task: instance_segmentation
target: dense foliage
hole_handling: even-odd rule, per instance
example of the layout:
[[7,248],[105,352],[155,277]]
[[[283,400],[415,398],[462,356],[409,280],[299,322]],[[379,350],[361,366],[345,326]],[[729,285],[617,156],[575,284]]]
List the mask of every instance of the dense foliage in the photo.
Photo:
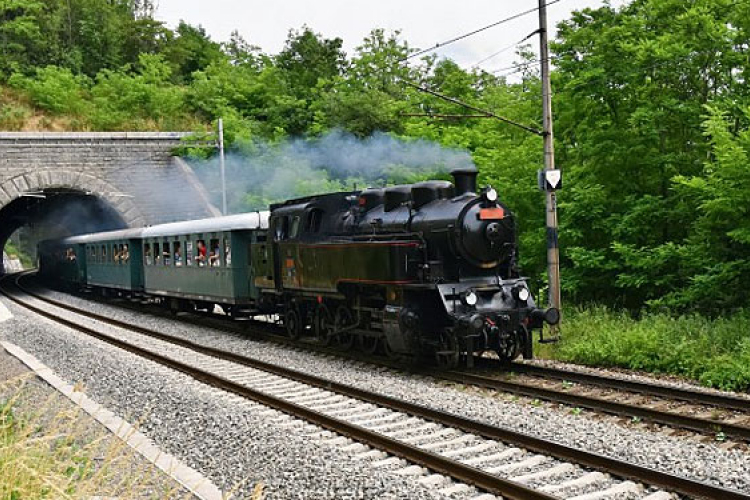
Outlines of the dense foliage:
[[564,342],[543,346],[542,355],[574,363],[668,374],[694,379],[706,386],[737,391],[747,391],[750,387],[750,339],[747,334],[750,327],[750,316],[745,312],[726,318],[709,319],[695,314],[676,318],[666,313],[649,313],[637,320],[622,312],[617,312],[600,307],[568,311],[566,317]]
[[[541,140],[537,137],[494,120],[411,118],[404,113],[468,113],[464,109],[418,92],[404,83],[411,80],[537,128],[540,121],[540,82],[528,63],[509,78],[477,69],[467,70],[448,60],[429,56],[403,62],[414,50],[397,34],[375,29],[351,55],[343,52],[341,39],[326,39],[307,26],[291,32],[280,54],[266,54],[235,33],[227,43],[215,43],[202,28],[182,23],[173,31],[154,19],[151,0],[0,0],[0,124],[4,129],[62,128],[78,130],[183,129],[206,131],[222,116],[232,149],[246,155],[291,138],[314,139],[339,128],[363,139],[381,131],[405,138],[423,138],[469,150],[481,173],[480,181],[493,184],[519,216],[523,268],[543,289],[545,261],[543,197],[536,188],[535,172],[541,167]],[[750,150],[750,2],[733,0],[635,0],[622,8],[585,9],[563,23],[553,47],[557,161],[565,173],[565,189],[559,193],[564,293],[576,303],[597,302],[638,312],[646,307],[720,314],[750,306],[750,227],[748,190]],[[321,179],[295,179],[301,193],[320,186],[334,188],[351,183],[326,171]],[[243,209],[260,200],[251,196],[240,198],[234,209]],[[533,59],[528,46],[521,46],[518,57]]]

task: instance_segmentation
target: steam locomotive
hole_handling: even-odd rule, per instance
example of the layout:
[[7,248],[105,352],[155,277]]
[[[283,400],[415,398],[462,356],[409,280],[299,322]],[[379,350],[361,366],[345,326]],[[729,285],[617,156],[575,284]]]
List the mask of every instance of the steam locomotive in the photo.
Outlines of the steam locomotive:
[[237,320],[263,315],[277,316],[291,339],[307,336],[348,349],[356,345],[369,355],[381,350],[390,356],[431,357],[439,366],[451,368],[478,352],[493,350],[503,361],[532,357],[532,331],[559,322],[559,310],[538,308],[530,294],[526,280],[518,274],[515,218],[491,187],[477,191],[475,170],[462,169],[452,172],[455,182],[437,181],[306,197],[272,205],[268,211],[73,237],[39,243],[40,275],[81,288],[128,295],[160,303],[175,311],[221,309]]

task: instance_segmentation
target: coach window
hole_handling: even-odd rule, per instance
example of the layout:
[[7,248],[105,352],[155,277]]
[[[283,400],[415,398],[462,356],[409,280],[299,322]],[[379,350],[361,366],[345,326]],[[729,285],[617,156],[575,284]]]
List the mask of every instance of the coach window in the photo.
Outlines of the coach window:
[[101,248],[102,253],[101,256],[101,261],[102,263],[106,263],[107,261],[107,247],[106,245],[102,245]]
[[202,267],[207,265],[208,259],[208,253],[206,245],[205,240],[201,239],[198,239],[196,245],[196,252],[195,259],[198,266]]
[[182,266],[183,264],[182,246],[180,241],[176,241],[173,245],[173,249],[175,266]]
[[166,266],[170,266],[172,263],[172,257],[170,247],[171,246],[169,242],[164,242],[163,245],[162,256],[163,254],[163,264]]
[[186,254],[185,261],[187,266],[192,266],[193,264],[193,244],[192,240],[188,239],[185,244],[186,248]]
[[231,242],[229,237],[228,237],[224,239],[224,262],[226,267],[230,267],[231,265]]
[[130,259],[129,249],[129,245],[124,243],[123,247],[122,256],[122,260],[124,264],[128,264]]
[[154,261],[154,265],[160,265],[162,261],[162,256],[160,252],[160,244],[156,241],[153,246]]
[[209,256],[209,262],[211,267],[219,267],[221,264],[219,239],[210,239]]
[[144,246],[144,257],[145,265],[152,265],[152,260],[151,247],[150,243],[145,243]]

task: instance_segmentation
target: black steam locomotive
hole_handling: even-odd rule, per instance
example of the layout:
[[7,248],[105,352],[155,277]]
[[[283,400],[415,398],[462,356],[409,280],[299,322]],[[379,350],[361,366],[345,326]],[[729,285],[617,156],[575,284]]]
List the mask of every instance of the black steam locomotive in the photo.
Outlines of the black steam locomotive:
[[448,181],[431,181],[347,194],[341,193],[304,198],[272,206],[270,219],[276,280],[272,297],[283,295],[283,317],[290,337],[302,335],[307,327],[323,340],[335,339],[346,346],[357,339],[364,350],[373,351],[380,343],[387,352],[409,354],[430,352],[441,366],[455,367],[464,354],[493,349],[503,360],[532,356],[531,330],[559,320],[558,310],[536,308],[524,278],[518,276],[516,236],[513,213],[497,200],[497,192],[490,187],[477,194],[475,170],[454,170],[455,186]]
[[377,189],[306,197],[272,205],[269,211],[74,237],[39,244],[41,273],[51,279],[62,279],[80,287],[136,296],[166,305],[174,310],[213,310],[217,305],[237,320],[260,315],[275,315],[292,338],[307,336],[348,349],[356,345],[367,354],[382,350],[393,356],[432,357],[440,366],[453,367],[474,353],[492,349],[505,361],[532,356],[532,330],[559,321],[558,310],[537,308],[525,281],[518,273],[514,216],[490,187],[477,193],[475,170],[453,171],[454,182],[434,181]]

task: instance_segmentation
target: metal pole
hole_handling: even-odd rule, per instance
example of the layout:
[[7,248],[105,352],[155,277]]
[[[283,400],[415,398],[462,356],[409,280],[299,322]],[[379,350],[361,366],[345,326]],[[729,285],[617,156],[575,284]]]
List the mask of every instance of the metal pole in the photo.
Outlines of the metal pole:
[[[550,81],[548,41],[546,6],[546,0],[539,0],[539,21],[543,114],[544,164],[545,171],[555,169],[551,82]],[[556,195],[555,190],[547,189],[546,194],[547,257],[548,261],[549,306],[561,310],[560,276],[559,271],[558,226]],[[556,334],[557,327],[553,325],[552,330]]]
[[223,215],[227,215],[227,199],[226,186],[225,163],[224,145],[223,126],[223,121],[221,117],[218,120],[219,148],[220,158],[221,182],[222,186],[222,211]]

